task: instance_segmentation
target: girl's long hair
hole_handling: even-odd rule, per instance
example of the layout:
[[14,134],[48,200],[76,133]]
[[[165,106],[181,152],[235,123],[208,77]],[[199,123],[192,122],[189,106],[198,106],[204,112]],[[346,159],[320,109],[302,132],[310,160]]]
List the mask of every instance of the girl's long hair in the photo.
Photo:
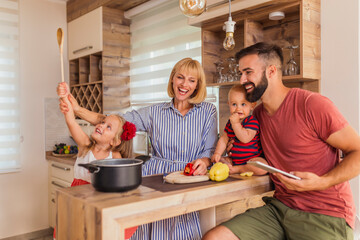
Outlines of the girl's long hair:
[[122,117],[118,115],[113,115],[115,116],[119,119],[120,123],[121,123],[118,131],[115,137],[116,138],[120,140],[121,140],[121,141],[120,145],[119,145],[112,147],[111,151],[120,152],[122,158],[132,158],[133,154],[133,139],[127,140],[122,140],[121,137],[121,136],[123,132],[123,127],[126,122],[126,120]]

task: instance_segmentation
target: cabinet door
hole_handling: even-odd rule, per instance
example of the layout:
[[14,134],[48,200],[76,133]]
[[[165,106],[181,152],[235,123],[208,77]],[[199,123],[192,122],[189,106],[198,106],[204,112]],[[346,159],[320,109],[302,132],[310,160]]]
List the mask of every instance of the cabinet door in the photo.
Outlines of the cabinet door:
[[102,25],[102,16],[103,18],[102,10],[102,6],[68,23],[68,50],[69,60],[77,58],[94,53],[102,51],[103,42]]

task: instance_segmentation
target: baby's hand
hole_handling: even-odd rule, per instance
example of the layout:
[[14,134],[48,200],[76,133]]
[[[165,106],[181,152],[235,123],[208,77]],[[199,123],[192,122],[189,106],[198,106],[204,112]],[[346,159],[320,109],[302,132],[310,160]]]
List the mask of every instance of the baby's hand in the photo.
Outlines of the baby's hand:
[[66,82],[62,82],[58,84],[57,89],[57,93],[60,98],[63,98],[68,96],[70,92],[68,84]]
[[230,118],[229,118],[232,125],[234,125],[238,123],[242,123],[241,122],[242,119],[241,119],[239,114],[235,112],[236,113],[231,114]]
[[221,157],[221,155],[217,153],[214,153],[212,157],[211,156],[211,161],[216,163],[220,161]]

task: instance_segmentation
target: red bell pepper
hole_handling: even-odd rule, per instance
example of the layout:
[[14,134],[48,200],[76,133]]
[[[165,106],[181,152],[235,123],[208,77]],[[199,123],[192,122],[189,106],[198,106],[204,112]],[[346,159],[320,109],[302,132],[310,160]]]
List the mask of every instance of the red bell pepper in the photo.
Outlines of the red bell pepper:
[[184,175],[188,176],[192,176],[195,170],[194,168],[193,170],[193,165],[192,163],[188,163],[185,167],[184,171]]

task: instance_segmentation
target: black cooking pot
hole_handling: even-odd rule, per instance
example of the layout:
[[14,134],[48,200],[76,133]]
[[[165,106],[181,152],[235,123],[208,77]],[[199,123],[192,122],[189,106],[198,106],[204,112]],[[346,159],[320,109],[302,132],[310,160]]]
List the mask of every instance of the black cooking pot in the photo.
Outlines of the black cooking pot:
[[143,161],[136,159],[128,159],[124,158],[122,159],[113,159],[95,160],[90,163],[86,164],[78,164],[78,166],[84,167],[90,171],[91,175],[91,182],[94,188],[99,191],[108,192],[122,192],[131,190],[137,188],[141,184],[142,178],[142,167]]

